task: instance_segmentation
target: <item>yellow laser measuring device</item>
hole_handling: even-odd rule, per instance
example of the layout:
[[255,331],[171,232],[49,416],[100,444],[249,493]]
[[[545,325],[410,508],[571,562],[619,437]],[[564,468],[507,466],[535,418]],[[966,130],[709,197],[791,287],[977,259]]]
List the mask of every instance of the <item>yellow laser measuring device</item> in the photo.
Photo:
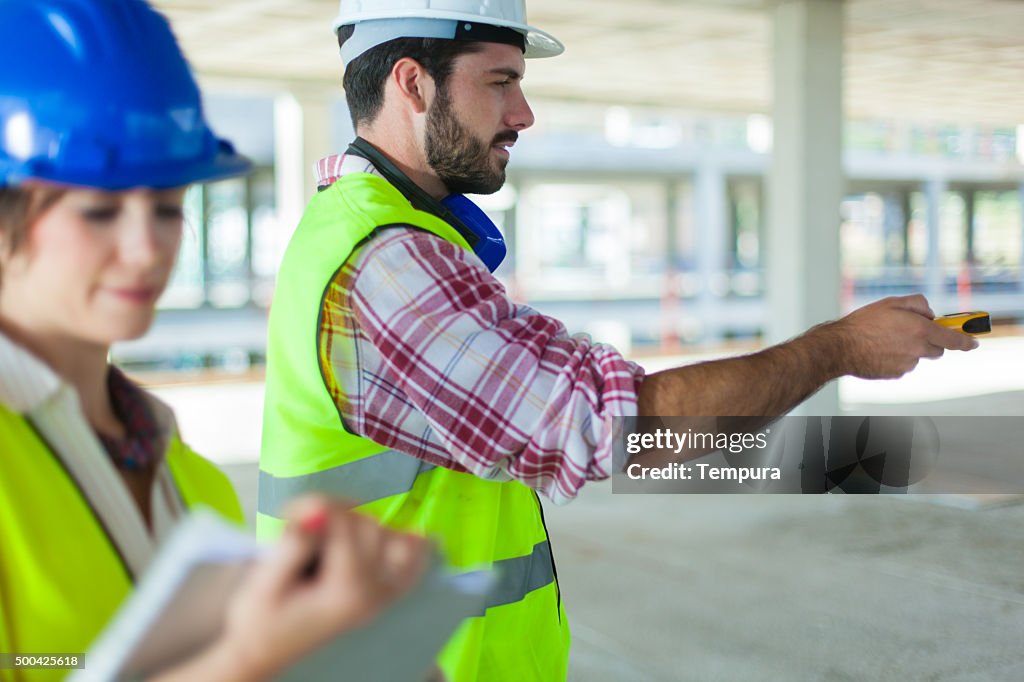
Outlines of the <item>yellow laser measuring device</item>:
[[958,330],[971,335],[976,335],[992,332],[991,319],[989,313],[982,311],[974,311],[949,314],[934,319],[934,321],[942,326]]

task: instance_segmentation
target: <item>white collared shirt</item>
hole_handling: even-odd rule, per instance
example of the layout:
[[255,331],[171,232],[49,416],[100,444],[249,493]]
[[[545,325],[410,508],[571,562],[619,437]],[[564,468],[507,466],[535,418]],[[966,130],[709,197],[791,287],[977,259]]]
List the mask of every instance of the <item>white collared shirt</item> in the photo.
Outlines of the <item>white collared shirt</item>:
[[[60,460],[83,494],[119,552],[132,576],[137,579],[149,564],[159,543],[168,534],[174,523],[186,510],[166,462],[167,446],[176,435],[176,423],[170,409],[152,395],[144,392],[162,438],[161,448],[151,491],[150,530],[130,491],[83,414],[76,390],[65,382],[42,361],[4,335],[0,333],[0,403],[26,418],[49,448]],[[1,456],[23,456],[23,453],[11,452]]]

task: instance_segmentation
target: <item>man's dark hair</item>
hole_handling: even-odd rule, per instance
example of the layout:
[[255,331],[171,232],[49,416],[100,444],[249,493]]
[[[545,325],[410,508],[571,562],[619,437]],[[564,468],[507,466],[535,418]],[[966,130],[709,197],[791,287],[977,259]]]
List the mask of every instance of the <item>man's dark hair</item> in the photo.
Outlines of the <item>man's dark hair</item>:
[[[346,65],[343,82],[347,102],[354,128],[361,123],[374,121],[383,106],[385,83],[396,62],[407,57],[420,63],[435,82],[438,89],[443,91],[452,72],[455,59],[464,54],[478,52],[482,46],[480,42],[431,38],[398,38],[369,49]],[[338,33],[339,47],[352,35],[355,26],[343,26]]]

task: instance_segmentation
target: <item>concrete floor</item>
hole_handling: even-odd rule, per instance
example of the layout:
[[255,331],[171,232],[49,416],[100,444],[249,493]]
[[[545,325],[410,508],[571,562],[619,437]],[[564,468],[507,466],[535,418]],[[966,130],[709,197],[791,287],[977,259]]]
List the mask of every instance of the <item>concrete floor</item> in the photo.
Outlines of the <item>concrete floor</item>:
[[936,681],[1024,680],[1021,644],[1024,626],[1024,505],[977,512],[947,508],[895,498],[827,496],[612,496],[607,485],[595,485],[571,506],[548,512],[559,574],[574,630],[570,680],[599,682],[604,680],[783,681],[923,680]]
[[[753,681],[911,681],[915,682],[1024,681],[1024,504],[976,505],[966,497],[966,509],[940,505],[914,496],[612,495],[610,483],[595,483],[569,506],[545,506],[560,582],[574,632],[569,679],[577,682],[664,681],[736,682]],[[184,389],[166,394],[178,410],[185,436],[216,458],[216,447],[204,447],[188,434],[202,435],[204,424],[226,404],[240,405],[235,425],[217,419],[210,432],[249,434],[225,444],[221,462],[233,479],[251,516],[255,507],[256,469],[252,447],[253,416],[240,413],[258,406],[257,389],[222,388],[215,390]],[[1024,391],[1010,382],[1000,394],[953,397],[934,403],[893,403],[857,389],[856,414],[1024,415]],[[1022,372],[999,358],[1002,376]],[[879,386],[877,396],[892,396],[893,388]],[[976,446],[985,447],[986,434],[979,433]],[[937,393],[922,384],[922,396]],[[947,389],[953,382],[937,379]]]

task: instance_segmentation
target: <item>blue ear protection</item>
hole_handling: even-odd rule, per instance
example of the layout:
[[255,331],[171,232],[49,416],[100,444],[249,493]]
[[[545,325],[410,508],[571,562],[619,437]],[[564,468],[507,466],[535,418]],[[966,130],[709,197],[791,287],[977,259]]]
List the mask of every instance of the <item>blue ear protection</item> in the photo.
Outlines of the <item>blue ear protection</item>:
[[350,145],[349,152],[366,159],[371,162],[380,173],[407,198],[416,209],[428,212],[440,218],[457,230],[491,272],[495,271],[505,258],[507,251],[503,236],[483,210],[462,194],[452,194],[439,202],[429,195],[413,182],[378,150],[364,139],[357,137]]
[[503,236],[497,227],[482,209],[463,194],[453,194],[444,198],[440,203],[445,207],[479,238],[478,242],[472,245],[474,253],[479,257],[492,273],[498,268],[505,258],[507,250]]

